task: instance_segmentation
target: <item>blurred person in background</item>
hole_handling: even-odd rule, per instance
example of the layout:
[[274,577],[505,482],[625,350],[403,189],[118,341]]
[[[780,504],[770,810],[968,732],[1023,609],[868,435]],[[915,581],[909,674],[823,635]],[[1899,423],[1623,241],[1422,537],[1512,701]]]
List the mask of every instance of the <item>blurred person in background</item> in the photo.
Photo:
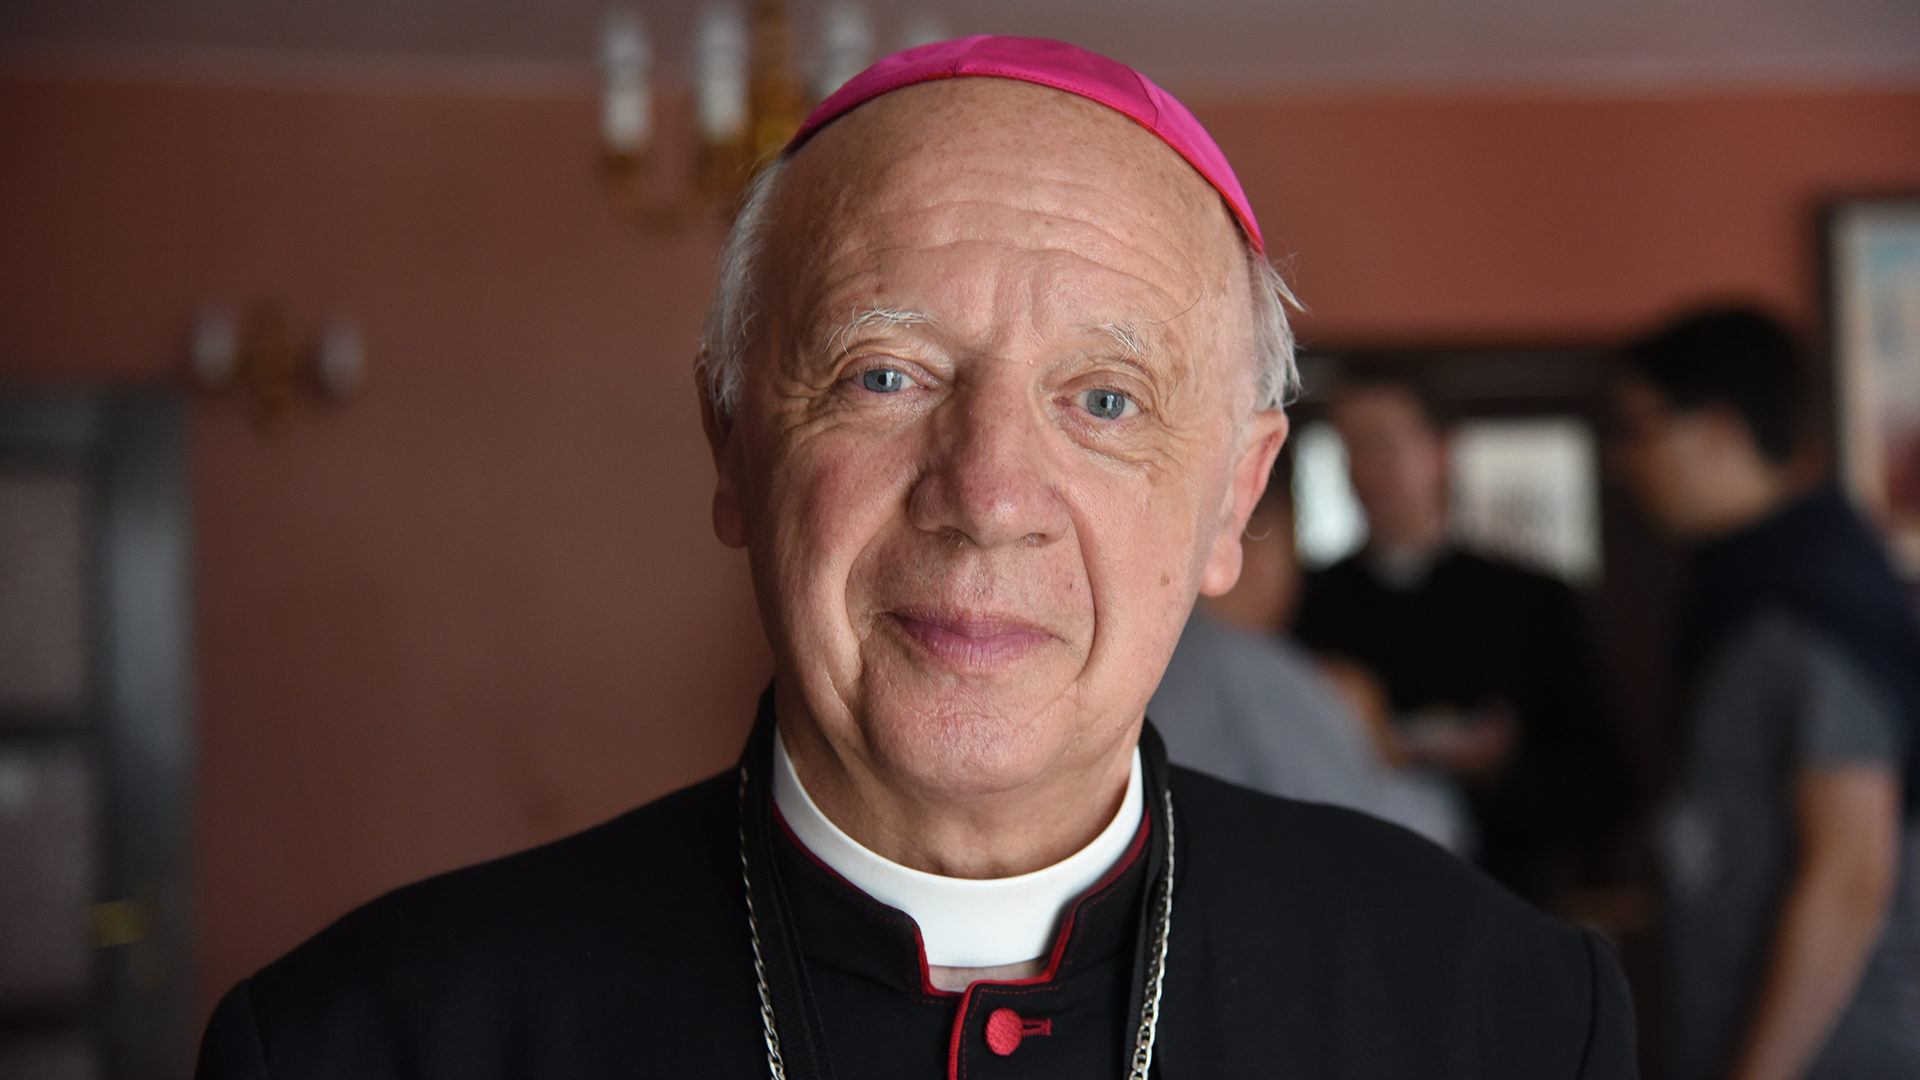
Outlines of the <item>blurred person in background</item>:
[[1615,823],[1624,803],[1623,769],[1602,727],[1601,699],[1576,595],[1556,579],[1461,549],[1449,535],[1447,438],[1433,404],[1416,382],[1391,372],[1360,371],[1336,391],[1327,414],[1346,445],[1352,486],[1367,520],[1368,538],[1363,551],[1307,577],[1295,632],[1305,645],[1378,679],[1386,691],[1401,752],[1412,764],[1453,782],[1471,809],[1481,867],[1521,896],[1550,908],[1561,898],[1577,859],[1596,847]]
[[1659,527],[1692,550],[1691,578],[1677,629],[1683,725],[1679,771],[1660,816],[1658,845],[1668,890],[1668,1038],[1673,1080],[1770,1080],[1920,1077],[1920,906],[1916,906],[1914,842],[1916,722],[1920,720],[1920,636],[1911,599],[1890,570],[1880,545],[1836,489],[1804,479],[1806,369],[1799,343],[1781,324],[1754,309],[1722,308],[1687,316],[1629,349],[1617,397],[1623,426],[1617,461]]
[[1242,536],[1243,562],[1240,579],[1227,594],[1199,599],[1147,710],[1165,740],[1170,760],[1270,794],[1349,807],[1404,826],[1461,855],[1472,837],[1464,809],[1452,788],[1406,768],[1391,734],[1368,722],[1383,713],[1383,692],[1351,678],[1338,681],[1278,628],[1292,624],[1302,578],[1294,543],[1294,523],[1285,463],[1275,471]]

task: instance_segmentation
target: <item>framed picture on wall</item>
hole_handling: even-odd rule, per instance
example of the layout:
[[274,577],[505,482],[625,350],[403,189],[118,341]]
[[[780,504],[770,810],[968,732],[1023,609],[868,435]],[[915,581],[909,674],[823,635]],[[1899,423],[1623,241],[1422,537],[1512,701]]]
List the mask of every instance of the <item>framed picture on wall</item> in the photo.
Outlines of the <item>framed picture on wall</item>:
[[1852,496],[1886,527],[1898,568],[1910,579],[1920,579],[1920,197],[1848,200],[1832,206],[1827,217],[1832,345],[1837,383],[1837,442],[1842,476]]

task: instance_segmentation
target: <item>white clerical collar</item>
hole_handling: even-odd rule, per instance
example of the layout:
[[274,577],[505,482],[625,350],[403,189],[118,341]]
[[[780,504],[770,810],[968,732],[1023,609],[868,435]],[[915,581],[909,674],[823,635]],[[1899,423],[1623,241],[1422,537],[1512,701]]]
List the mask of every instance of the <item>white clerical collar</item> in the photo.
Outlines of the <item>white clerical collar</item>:
[[1110,871],[1130,846],[1141,824],[1144,804],[1141,758],[1135,749],[1125,796],[1112,822],[1088,845],[1059,863],[1023,875],[997,879],[964,879],[935,875],[900,865],[870,851],[842,831],[819,810],[800,782],[781,739],[775,737],[773,798],[788,827],[810,852],[859,889],[883,903],[909,915],[919,927],[928,965],[959,968],[996,967],[1040,958],[1051,952],[1061,916],[1069,905]]

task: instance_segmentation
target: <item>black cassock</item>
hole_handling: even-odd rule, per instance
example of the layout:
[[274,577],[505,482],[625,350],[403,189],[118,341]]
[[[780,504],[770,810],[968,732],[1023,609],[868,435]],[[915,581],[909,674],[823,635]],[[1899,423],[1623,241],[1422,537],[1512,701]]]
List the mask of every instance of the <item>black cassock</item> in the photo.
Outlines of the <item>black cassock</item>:
[[1175,824],[1175,886],[1152,1074],[1165,1078],[1613,1078],[1634,1076],[1631,1002],[1615,961],[1599,939],[1544,917],[1448,854],[1405,831],[1350,811],[1268,797],[1169,765],[1150,725],[1141,736],[1148,818],[1122,864],[1073,904],[1044,975],[1017,983],[978,983],[962,995],[930,987],[913,921],[857,891],[801,848],[779,820],[770,796],[772,716],[766,700],[738,771],[727,772],[572,837],[520,854],[404,887],[360,908],[233,989],[216,1008],[201,1049],[200,1080],[446,1078],[751,1078],[770,1074],[742,876],[743,848],[786,1074],[794,1078],[1126,1077],[1145,993],[1157,885],[1167,852],[1163,796],[1170,792]]

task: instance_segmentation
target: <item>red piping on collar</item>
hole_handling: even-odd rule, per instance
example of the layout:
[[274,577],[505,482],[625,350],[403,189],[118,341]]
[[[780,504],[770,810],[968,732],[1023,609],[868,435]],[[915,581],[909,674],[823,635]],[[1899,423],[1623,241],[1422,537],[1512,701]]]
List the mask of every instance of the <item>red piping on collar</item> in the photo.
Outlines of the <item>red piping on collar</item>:
[[[813,864],[855,893],[902,920],[912,931],[917,952],[921,990],[925,994],[944,997],[964,997],[971,987],[985,983],[998,986],[1019,986],[1045,984],[1054,980],[1061,962],[1081,905],[1089,897],[1112,885],[1140,857],[1150,833],[1152,814],[1143,813],[1141,823],[1127,849],[1106,874],[1079,895],[1070,905],[1058,931],[1045,969],[1037,975],[1015,980],[982,980],[970,985],[968,991],[952,991],[937,987],[931,982],[930,969],[923,938],[918,924],[906,913],[884,904],[863,891],[822,860],[798,838],[776,804],[772,808],[776,824],[797,849]],[[960,1015],[965,1016],[965,1004],[963,1000]]]

